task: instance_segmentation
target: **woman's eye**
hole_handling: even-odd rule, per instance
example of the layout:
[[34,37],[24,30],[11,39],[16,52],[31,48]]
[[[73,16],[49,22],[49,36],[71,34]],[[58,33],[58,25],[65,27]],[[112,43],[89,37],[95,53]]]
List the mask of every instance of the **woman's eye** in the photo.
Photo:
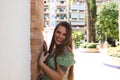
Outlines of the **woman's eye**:
[[58,30],[57,33],[60,33]]
[[65,36],[66,36],[66,34],[62,34]]

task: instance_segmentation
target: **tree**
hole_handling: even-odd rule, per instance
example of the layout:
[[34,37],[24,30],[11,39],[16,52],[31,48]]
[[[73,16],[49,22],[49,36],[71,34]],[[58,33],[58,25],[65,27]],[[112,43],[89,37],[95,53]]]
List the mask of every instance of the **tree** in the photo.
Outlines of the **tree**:
[[90,2],[90,16],[91,24],[90,22],[91,30],[91,40],[92,42],[96,42],[95,38],[96,40],[96,32],[95,28],[96,18],[97,17],[96,12],[97,11],[96,8],[96,0],[89,0]]
[[90,5],[89,0],[86,0],[87,10],[87,42],[91,42],[91,35],[90,24],[91,20],[90,22]]
[[96,0],[86,0],[87,10],[87,42],[95,42],[95,34],[96,36],[95,31],[96,33],[95,29],[96,15]]
[[119,18],[118,16],[119,22],[119,44],[120,42],[120,0],[118,1],[119,3],[118,2],[119,8]]
[[99,11],[98,14],[96,26],[97,30],[97,36],[98,38],[103,40],[107,40],[107,38],[110,38],[115,41],[115,39],[118,39],[118,5],[114,2],[110,2],[103,4],[103,5]]

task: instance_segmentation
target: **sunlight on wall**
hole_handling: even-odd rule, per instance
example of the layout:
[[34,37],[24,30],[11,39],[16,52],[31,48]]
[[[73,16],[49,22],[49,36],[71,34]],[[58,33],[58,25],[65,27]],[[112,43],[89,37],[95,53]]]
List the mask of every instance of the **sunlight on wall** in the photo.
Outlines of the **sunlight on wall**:
[[30,0],[0,0],[0,80],[30,80]]

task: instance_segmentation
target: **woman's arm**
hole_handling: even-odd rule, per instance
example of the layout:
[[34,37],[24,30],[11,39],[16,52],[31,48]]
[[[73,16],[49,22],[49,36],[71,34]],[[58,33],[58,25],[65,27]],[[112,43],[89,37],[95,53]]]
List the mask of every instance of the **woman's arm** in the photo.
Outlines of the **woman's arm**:
[[42,55],[39,61],[39,64],[42,69],[47,75],[49,77],[53,80],[64,80],[65,73],[57,63],[57,71],[54,70],[47,66],[44,62],[48,55],[48,53],[46,56]]

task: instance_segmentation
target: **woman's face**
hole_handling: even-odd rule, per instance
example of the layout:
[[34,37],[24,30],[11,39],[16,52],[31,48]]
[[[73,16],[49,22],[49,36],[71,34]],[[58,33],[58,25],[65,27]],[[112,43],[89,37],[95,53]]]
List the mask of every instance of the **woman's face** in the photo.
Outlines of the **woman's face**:
[[58,45],[62,44],[66,37],[66,31],[65,27],[61,26],[60,26],[56,29],[54,37],[55,43],[57,45]]

